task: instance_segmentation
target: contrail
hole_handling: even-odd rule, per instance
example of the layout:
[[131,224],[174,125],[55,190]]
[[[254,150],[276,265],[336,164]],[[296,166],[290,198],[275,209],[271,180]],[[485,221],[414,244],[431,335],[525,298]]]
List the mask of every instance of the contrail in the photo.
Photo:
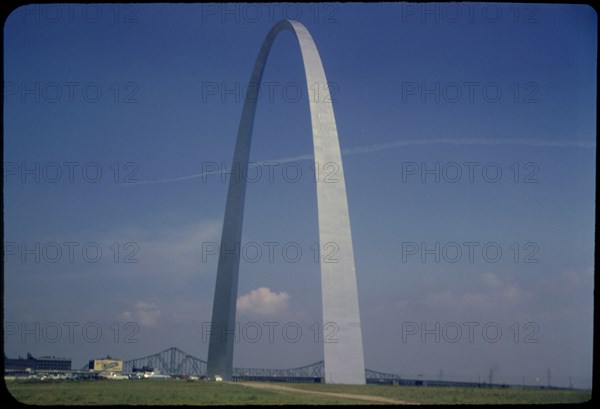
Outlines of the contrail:
[[[485,145],[508,146],[549,147],[564,148],[582,148],[587,149],[596,147],[595,142],[573,141],[559,141],[511,138],[501,139],[484,139],[480,138],[462,139],[438,138],[440,139],[424,139],[400,141],[342,149],[341,153],[345,156],[369,153],[409,146],[447,144],[456,145]],[[131,186],[149,184],[155,184],[176,182],[200,178],[206,176],[230,173],[226,168],[214,171],[209,171],[185,176],[170,178],[142,181],[135,183],[125,184],[120,186]],[[298,156],[268,160],[264,160],[250,163],[248,167],[254,167],[266,165],[270,163],[289,163],[299,161],[310,160],[314,158],[313,154],[303,154]]]
[[[224,169],[213,171],[208,171],[192,175],[170,178],[136,182],[122,185],[123,186],[129,186],[147,184],[151,184],[175,182],[199,178],[204,176],[217,175],[225,173],[229,173],[229,170]],[[292,157],[268,160],[264,160],[257,162],[253,162],[248,165],[251,168],[275,163],[280,164],[313,159],[314,155],[310,154],[301,155]]]

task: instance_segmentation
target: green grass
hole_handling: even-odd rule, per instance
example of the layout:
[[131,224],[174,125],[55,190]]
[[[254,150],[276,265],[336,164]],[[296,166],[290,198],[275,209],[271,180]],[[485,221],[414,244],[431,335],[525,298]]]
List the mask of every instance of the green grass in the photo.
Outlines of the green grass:
[[164,405],[203,405],[274,404],[354,404],[354,400],[297,394],[283,392],[258,390],[236,384],[195,381],[175,380],[123,380],[85,381],[15,381],[6,381],[6,386],[11,395],[19,401],[27,404],[44,405],[102,405],[125,404]]
[[330,392],[372,395],[398,400],[402,400],[427,404],[530,404],[575,403],[584,402],[591,399],[591,391],[567,390],[517,389],[455,387],[391,386],[379,385],[332,385],[294,384],[293,387],[308,390],[316,390]]
[[[370,403],[355,400],[324,396],[314,396],[307,394],[253,389],[239,384],[176,380],[68,381],[52,381],[48,382],[15,380],[6,382],[7,389],[20,402],[39,405],[108,405],[112,404],[187,405],[290,404],[366,404]],[[306,390],[376,396],[397,400],[416,402],[428,404],[452,404],[456,403],[477,404],[523,404],[574,403],[583,402],[591,399],[591,391],[513,389],[492,389],[437,387],[418,387],[367,385],[361,386],[313,384],[298,384],[282,383],[287,387]]]

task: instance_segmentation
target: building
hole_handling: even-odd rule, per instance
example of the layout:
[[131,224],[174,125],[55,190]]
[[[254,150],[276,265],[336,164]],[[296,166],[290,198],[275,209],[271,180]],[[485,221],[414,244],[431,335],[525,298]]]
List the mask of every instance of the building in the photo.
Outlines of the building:
[[21,358],[15,359],[4,357],[5,371],[33,371],[35,368],[35,361],[31,355],[27,353],[27,358],[25,359]]
[[37,358],[33,357],[29,352],[26,359],[20,357],[17,359],[13,359],[5,357],[4,364],[5,362],[5,371],[71,371],[71,359],[67,358],[50,356],[45,356]]
[[88,369],[98,372],[104,372],[108,371],[113,372],[123,372],[123,361],[114,359],[108,356],[106,358],[90,360],[89,363]]
[[34,358],[36,362],[36,371],[53,370],[70,371],[72,364],[71,359],[49,356],[42,356],[44,357]]

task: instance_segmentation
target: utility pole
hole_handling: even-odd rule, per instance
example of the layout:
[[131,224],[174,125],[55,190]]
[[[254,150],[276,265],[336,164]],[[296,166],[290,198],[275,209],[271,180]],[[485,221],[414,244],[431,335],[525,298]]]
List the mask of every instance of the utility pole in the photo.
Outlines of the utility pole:
[[547,385],[549,389],[551,386],[551,373],[549,367],[547,370]]

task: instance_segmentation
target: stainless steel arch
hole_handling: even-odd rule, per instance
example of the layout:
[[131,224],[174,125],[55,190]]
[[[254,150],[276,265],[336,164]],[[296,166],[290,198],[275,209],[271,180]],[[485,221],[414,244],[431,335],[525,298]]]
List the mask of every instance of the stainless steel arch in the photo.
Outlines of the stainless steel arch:
[[[336,249],[335,262],[328,262],[321,257],[321,275],[323,310],[323,323],[329,336],[324,343],[324,359],[325,379],[326,383],[365,384],[365,373],[354,258],[345,183],[336,124],[332,104],[309,98],[316,169],[328,164],[336,170],[335,180],[318,181],[317,190],[319,237],[322,248],[329,243]],[[231,176],[230,180],[223,227],[210,334],[207,370],[208,376],[220,375],[225,380],[231,379],[233,364],[233,352],[240,249],[246,186],[246,179]],[[327,81],[319,54],[313,39],[305,27],[297,21],[281,20],[271,29],[264,41],[255,63],[244,104],[236,142],[232,168],[245,169],[248,164],[258,94],[265,64],[274,39],[281,31],[290,30],[299,42],[304,65],[307,84],[325,85]]]

